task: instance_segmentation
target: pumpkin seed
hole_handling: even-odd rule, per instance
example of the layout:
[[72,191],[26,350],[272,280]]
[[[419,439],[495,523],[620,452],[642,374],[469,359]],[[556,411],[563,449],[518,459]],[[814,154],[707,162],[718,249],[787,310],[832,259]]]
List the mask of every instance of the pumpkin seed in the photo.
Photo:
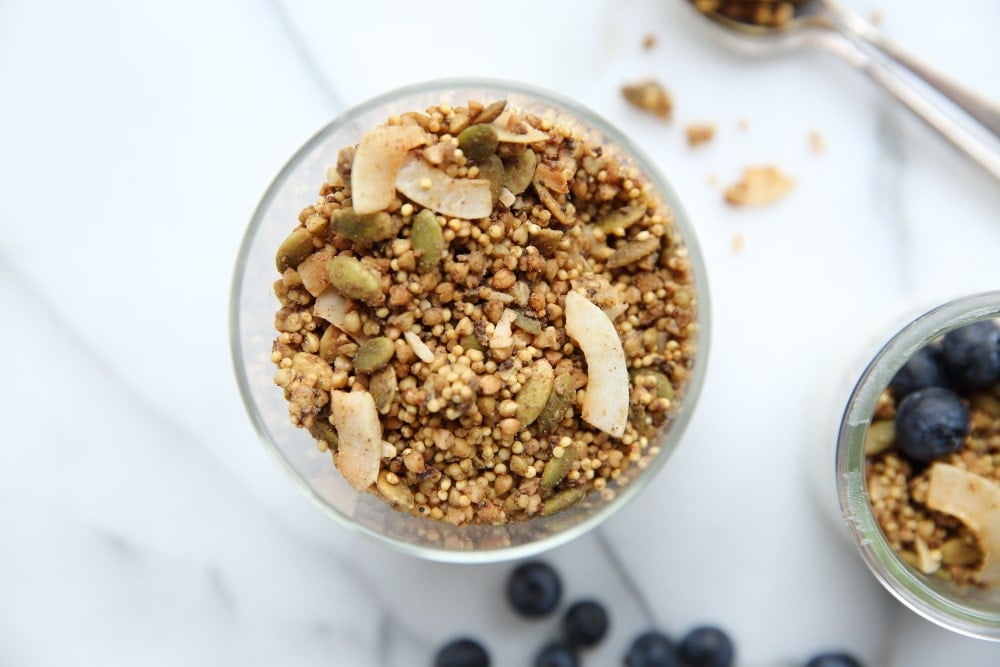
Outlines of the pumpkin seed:
[[536,154],[530,149],[526,149],[508,158],[504,163],[504,185],[515,195],[523,193],[532,182],[538,162]]
[[618,268],[638,261],[659,249],[660,243],[658,238],[652,238],[642,241],[635,241],[629,242],[617,248],[605,265],[609,268]]
[[280,245],[276,255],[276,266],[280,274],[289,268],[295,268],[314,251],[313,237],[303,226],[294,230]]
[[553,456],[546,464],[541,475],[540,483],[543,488],[552,489],[556,487],[563,479],[570,470],[576,457],[576,446],[566,447],[562,456],[557,458]]
[[398,387],[395,369],[391,366],[386,366],[381,370],[372,374],[369,381],[369,392],[372,396],[375,402],[376,408],[379,413],[384,415],[388,412],[396,396]]
[[479,178],[485,179],[490,182],[490,186],[491,198],[494,205],[497,203],[501,190],[504,186],[505,176],[504,167],[500,158],[495,154],[489,156],[479,164]]
[[339,440],[335,428],[328,422],[326,418],[321,418],[313,422],[313,423],[308,429],[309,433],[317,440],[325,442],[330,451],[336,452],[339,445]]
[[541,333],[541,324],[538,320],[528,316],[523,313],[518,313],[512,324],[531,334],[536,335]]
[[547,258],[551,258],[558,250],[564,235],[561,231],[543,228],[530,233],[530,241],[538,250],[540,254]]
[[656,383],[655,388],[656,397],[672,400],[675,394],[673,385],[667,376],[661,372],[649,369],[635,369],[629,372],[634,382],[638,378],[644,376],[650,376],[654,378]]
[[571,507],[581,500],[586,494],[586,488],[582,486],[575,486],[563,490],[557,493],[543,502],[540,512],[540,516],[548,516],[565,510]]
[[612,232],[618,230],[624,230],[642,219],[646,212],[646,207],[635,205],[631,205],[613,211],[596,223],[597,227],[606,232]]
[[328,326],[324,331],[320,339],[319,356],[326,361],[331,362],[338,356],[337,346],[337,339],[340,333],[336,327],[332,326]]
[[383,336],[370,339],[362,343],[355,354],[353,362],[355,370],[359,373],[368,374],[381,369],[391,360],[395,351],[395,345],[390,338]]
[[469,126],[458,135],[458,144],[467,158],[476,162],[484,161],[496,151],[499,141],[496,129],[491,125],[482,123]]
[[473,350],[484,351],[484,348],[478,338],[472,333],[461,338],[459,342],[463,349],[468,350]]
[[498,100],[488,105],[474,118],[473,122],[477,124],[486,123],[491,123],[502,113],[506,106],[507,102],[506,100]]
[[524,428],[535,422],[544,408],[553,388],[554,380],[551,366],[543,359],[537,366],[535,371],[524,383],[516,398],[517,408],[514,416]]
[[372,271],[368,269],[356,258],[343,255],[337,255],[327,265],[331,286],[346,297],[358,299],[370,304],[377,304],[382,298],[380,278]]
[[573,374],[564,372],[559,374],[554,378],[552,390],[536,422],[539,437],[547,435],[555,429],[562,420],[567,408],[571,405],[575,395]]
[[351,207],[335,211],[331,218],[332,226],[337,233],[360,245],[367,245],[396,236],[402,222],[385,211],[362,215],[358,215]]
[[418,254],[417,265],[418,270],[424,273],[432,272],[438,268],[445,247],[445,243],[442,230],[433,212],[427,209],[423,209],[414,217],[411,230],[411,242],[413,250]]

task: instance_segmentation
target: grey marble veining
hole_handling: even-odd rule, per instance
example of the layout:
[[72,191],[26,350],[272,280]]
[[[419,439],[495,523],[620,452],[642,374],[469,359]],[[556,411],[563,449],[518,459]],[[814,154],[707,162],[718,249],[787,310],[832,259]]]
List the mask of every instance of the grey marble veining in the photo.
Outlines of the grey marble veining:
[[[568,599],[594,595],[609,604],[612,634],[583,664],[616,665],[636,632],[654,624],[676,635],[701,622],[720,622],[737,640],[741,667],[795,667],[821,648],[853,649],[871,666],[994,665],[1000,648],[933,627],[890,599],[809,499],[802,452],[820,437],[806,404],[822,375],[822,357],[848,326],[887,318],[902,301],[997,287],[1000,189],[876,92],[814,57],[748,61],[718,49],[683,3],[658,1],[474,4],[405,6],[377,1],[336,6],[312,0],[177,2],[156,9],[106,2],[82,5],[12,1],[0,5],[0,347],[5,352],[0,425],[0,665],[324,665],[410,667],[429,665],[435,648],[458,633],[482,637],[501,667],[527,664],[535,649],[556,632],[557,618],[530,623],[513,615],[502,600],[508,564],[457,566],[422,561],[387,550],[331,522],[297,492],[259,444],[238,398],[227,345],[229,281],[243,228],[267,183],[297,147],[337,112],[387,88],[425,78],[477,74],[522,80],[578,98],[640,142],[672,182],[697,228],[711,278],[714,325],[709,378],[685,441],[653,485],[600,529],[545,555],[563,572]],[[1000,62],[977,56],[1000,28],[1000,8],[957,1],[944,36],[960,33],[967,50],[928,35],[938,22],[932,10],[896,0],[878,3],[892,36],[980,90],[1000,90]],[[793,194],[773,207],[735,211],[722,202],[720,188],[754,163],[778,163],[797,179]],[[661,79],[676,99],[674,120],[667,125],[637,113],[620,100],[617,86],[648,75]],[[694,121],[716,121],[717,138],[697,151],[685,146],[682,127]],[[828,140],[822,155],[807,149],[811,129]],[[639,46],[647,32],[659,39],[649,52]]]

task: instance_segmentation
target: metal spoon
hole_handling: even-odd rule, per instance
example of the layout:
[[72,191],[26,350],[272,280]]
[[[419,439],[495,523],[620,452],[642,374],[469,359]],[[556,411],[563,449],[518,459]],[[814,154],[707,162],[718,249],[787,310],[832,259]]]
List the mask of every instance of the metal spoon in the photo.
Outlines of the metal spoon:
[[[718,14],[706,15],[716,24],[724,29],[716,32],[730,48],[754,56],[790,52],[806,46],[815,47],[837,55],[866,74],[906,106],[916,115],[996,178],[1000,180],[1000,147],[983,135],[1000,138],[1000,106],[978,94],[965,88],[923,63],[887,38],[872,25],[845,7],[837,0],[810,0],[798,8],[795,18],[780,28],[758,26],[732,20]],[[900,69],[920,79],[954,109],[949,109],[927,97]]]

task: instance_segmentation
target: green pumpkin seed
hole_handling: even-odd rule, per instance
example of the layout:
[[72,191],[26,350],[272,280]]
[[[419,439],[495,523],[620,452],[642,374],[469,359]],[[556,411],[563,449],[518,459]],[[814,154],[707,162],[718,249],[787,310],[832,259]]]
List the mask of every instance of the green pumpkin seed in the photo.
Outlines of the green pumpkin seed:
[[675,394],[674,388],[668,377],[663,372],[645,368],[640,369],[634,369],[630,370],[629,374],[634,383],[638,377],[649,376],[655,378],[655,393],[657,397],[672,400]]
[[488,105],[474,118],[473,122],[477,124],[490,123],[496,119],[502,113],[506,106],[507,102],[506,100],[498,100]]
[[303,226],[294,230],[280,245],[276,255],[276,265],[280,274],[289,268],[295,268],[311,254],[315,248],[312,235]]
[[659,249],[660,243],[658,238],[651,238],[643,241],[632,241],[618,247],[606,263],[607,268],[618,268],[638,261],[649,255]]
[[887,450],[892,447],[895,441],[896,432],[894,419],[884,419],[886,420],[875,421],[871,423],[865,436],[865,454],[869,456],[875,455]]
[[541,475],[540,483],[543,488],[552,489],[556,487],[565,477],[570,470],[576,457],[576,446],[570,446],[565,449],[562,456],[557,458],[553,457],[546,464]]
[[480,162],[485,160],[496,151],[499,141],[496,129],[491,124],[479,123],[468,127],[457,136],[458,144],[467,158],[475,162]]
[[586,495],[587,489],[582,486],[575,486],[563,490],[557,493],[543,502],[540,512],[540,516],[548,516],[565,510],[571,507],[581,500]]
[[386,414],[389,410],[396,396],[398,387],[395,369],[391,366],[386,366],[385,368],[371,375],[369,382],[369,392],[372,396],[376,406],[377,411],[381,414]]
[[525,331],[534,335],[540,334],[542,329],[541,324],[538,320],[528,316],[523,313],[518,313],[517,316],[513,322],[513,325]]
[[955,537],[943,543],[940,548],[943,564],[948,565],[970,566],[979,562],[982,558],[982,554],[976,546],[959,537]]
[[338,355],[337,346],[337,339],[340,333],[336,327],[332,326],[328,326],[321,336],[320,341],[319,349],[318,353],[321,358],[328,362],[333,362]]
[[536,154],[530,149],[525,149],[504,162],[504,185],[515,195],[523,193],[532,182],[538,162]]
[[539,417],[546,404],[553,388],[554,380],[550,369],[549,373],[537,372],[526,380],[516,398],[517,406],[515,417],[523,427],[527,427]]
[[361,344],[355,354],[353,362],[355,370],[359,373],[368,374],[383,368],[393,357],[395,350],[395,345],[390,338],[383,336],[370,339]]
[[326,443],[328,449],[335,452],[339,446],[339,439],[335,429],[324,417],[315,421],[308,429],[309,433],[317,440]]
[[541,412],[536,420],[538,435],[545,436],[552,432],[562,420],[567,409],[572,403],[575,397],[574,379],[571,373],[560,373],[554,378],[552,390]]
[[424,208],[414,217],[411,230],[411,242],[413,250],[418,254],[417,265],[418,270],[424,273],[432,272],[438,268],[445,247],[445,243],[441,227],[432,211]]
[[358,299],[370,304],[377,304],[382,298],[380,277],[366,267],[356,258],[343,255],[338,255],[331,260],[328,265],[328,272],[331,286],[343,295],[350,298]]
[[530,243],[536,247],[541,255],[547,258],[551,258],[559,249],[564,235],[561,231],[543,228],[530,233]]
[[503,189],[505,177],[503,164],[500,158],[496,155],[492,155],[483,160],[479,165],[479,178],[490,181],[491,198],[494,206],[498,200],[502,187]]
[[357,215],[351,207],[335,211],[331,219],[333,229],[339,234],[362,246],[371,244],[395,236],[401,226],[401,222],[385,211],[362,215]]
[[478,338],[472,333],[461,338],[459,342],[463,349],[468,350],[473,350],[484,351],[484,348]]
[[609,214],[600,220],[596,222],[597,227],[606,232],[612,232],[618,230],[624,230],[642,219],[646,212],[646,207],[635,205],[630,205],[614,211]]

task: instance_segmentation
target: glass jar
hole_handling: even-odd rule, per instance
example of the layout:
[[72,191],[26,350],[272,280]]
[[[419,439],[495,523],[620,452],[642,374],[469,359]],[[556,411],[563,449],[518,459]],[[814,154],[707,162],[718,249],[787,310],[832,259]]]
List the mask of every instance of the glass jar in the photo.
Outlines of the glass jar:
[[[675,192],[648,157],[624,135],[599,116],[574,101],[521,84],[503,81],[458,79],[422,83],[386,93],[343,113],[309,140],[278,173],[254,212],[240,249],[231,291],[230,336],[234,365],[243,401],[263,443],[292,481],[327,514],[342,525],[405,552],[430,559],[453,562],[483,562],[524,557],[564,543],[603,522],[649,484],[677,446],[697,401],[706,369],[709,340],[709,303],[704,264],[690,223]],[[369,493],[359,493],[336,472],[327,453],[319,453],[311,435],[289,423],[287,402],[273,381],[275,367],[270,358],[275,312],[279,305],[273,291],[275,250],[290,230],[304,206],[314,202],[317,191],[342,147],[356,145],[366,132],[396,114],[425,109],[436,104],[464,105],[470,99],[491,101],[505,98],[509,105],[540,116],[554,112],[559,122],[575,126],[611,151],[625,164],[638,168],[673,213],[674,222],[689,255],[697,307],[696,355],[683,390],[683,400],[672,407],[668,428],[662,429],[640,459],[600,492],[592,492],[569,509],[547,516],[501,525],[456,525],[392,509],[385,501]]]
[[841,513],[849,533],[871,571],[882,585],[908,608],[943,627],[962,634],[993,640],[1000,640],[1000,591],[973,587],[963,587],[920,572],[905,561],[893,550],[876,520],[867,488],[865,442],[878,399],[896,374],[914,353],[950,331],[977,321],[1000,318],[1000,290],[958,298],[928,310],[892,333],[867,364],[850,393],[840,422],[836,443],[836,483]]

